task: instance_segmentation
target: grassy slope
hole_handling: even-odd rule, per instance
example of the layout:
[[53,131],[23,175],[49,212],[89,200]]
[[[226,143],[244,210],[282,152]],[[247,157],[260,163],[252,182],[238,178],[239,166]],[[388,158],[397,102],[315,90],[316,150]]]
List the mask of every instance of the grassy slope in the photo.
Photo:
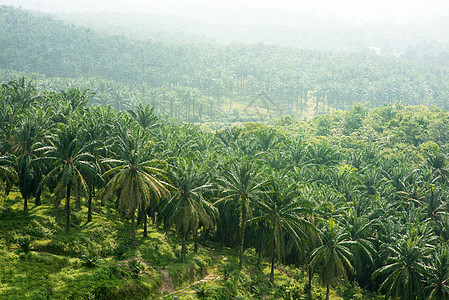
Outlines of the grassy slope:
[[[257,256],[253,250],[246,251],[246,264],[241,272],[237,267],[238,261],[234,251],[209,242],[202,244],[197,253],[193,253],[193,244],[189,245],[189,252],[184,264],[180,262],[180,244],[175,235],[161,231],[153,226],[149,226],[149,238],[140,239],[138,248],[133,250],[129,248],[130,242],[130,223],[119,216],[111,203],[104,207],[96,206],[93,222],[86,224],[87,212],[85,208],[77,212],[73,212],[73,226],[70,234],[64,234],[64,213],[62,209],[54,209],[46,196],[42,206],[36,207],[31,203],[28,217],[21,214],[22,202],[19,193],[13,191],[8,197],[0,196],[0,299],[150,299],[157,298],[178,299],[198,299],[200,294],[203,298],[216,299],[305,299],[307,278],[303,270],[287,267],[277,268],[274,285],[268,284],[269,268],[268,262],[256,267]],[[336,292],[348,299],[362,297],[361,290],[340,283],[332,293],[332,299],[341,299]],[[20,251],[18,243],[21,237],[31,237],[32,251],[26,254]],[[326,290],[314,279],[313,299],[323,298]],[[94,267],[88,267],[80,258],[83,254],[88,256],[99,258]],[[230,276],[226,281],[223,277],[223,266],[228,263]],[[118,259],[117,250],[120,245],[126,250],[122,258]],[[134,260],[140,268],[135,273],[130,266]],[[138,237],[142,237],[142,231],[138,230]]]

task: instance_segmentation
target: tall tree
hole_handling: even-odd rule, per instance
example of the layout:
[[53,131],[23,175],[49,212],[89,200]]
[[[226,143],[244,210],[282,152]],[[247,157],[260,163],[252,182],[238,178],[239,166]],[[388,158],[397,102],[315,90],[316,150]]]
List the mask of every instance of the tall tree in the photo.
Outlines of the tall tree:
[[199,227],[202,226],[206,229],[212,229],[214,222],[214,218],[216,210],[212,203],[203,198],[203,194],[209,190],[211,186],[208,182],[209,175],[203,171],[199,170],[192,162],[187,162],[184,160],[178,160],[174,167],[170,170],[170,181],[173,188],[172,194],[162,206],[164,207],[161,212],[161,216],[167,229],[173,226],[182,240],[182,245],[181,258],[184,263],[186,251],[186,240],[188,235],[191,234],[194,236],[196,245],[196,238]]
[[138,127],[127,130],[122,130],[115,140],[117,157],[116,159],[106,159],[102,162],[113,166],[110,170],[106,171],[103,175],[108,181],[102,193],[103,202],[110,198],[114,193],[118,193],[119,209],[126,216],[131,218],[132,226],[132,242],[133,246],[137,245],[135,230],[135,215],[137,209],[146,209],[151,205],[156,205],[160,197],[170,194],[167,188],[168,184],[164,179],[164,172],[163,168],[164,162],[154,159],[149,159],[147,135]]
[[354,269],[351,262],[353,255],[349,248],[352,243],[350,240],[350,236],[343,228],[338,226],[332,218],[329,221],[328,226],[325,226],[321,231],[321,235],[322,245],[315,249],[311,254],[311,264],[314,270],[319,272],[319,277],[326,286],[326,300],[329,300],[330,283],[337,278],[342,277],[347,277],[347,272],[353,272]]
[[23,121],[18,128],[16,128],[14,139],[14,145],[12,150],[16,156],[16,165],[19,182],[19,189],[23,199],[24,199],[24,214],[28,214],[28,199],[34,194],[36,198],[36,204],[40,205],[40,189],[37,188],[42,178],[42,165],[35,163],[34,161],[37,157],[36,149],[39,141],[40,142],[42,131],[39,123],[30,119],[27,121]]
[[270,239],[269,245],[271,256],[271,265],[270,280],[273,284],[274,276],[274,266],[276,254],[281,261],[285,259],[286,251],[285,249],[289,240],[299,252],[306,243],[308,234],[310,230],[314,230],[314,226],[305,218],[310,212],[310,203],[304,200],[298,199],[298,192],[295,184],[289,183],[287,177],[280,178],[275,175],[271,179],[267,185],[267,190],[263,197],[256,203],[261,211],[261,215],[251,219],[255,221],[259,219],[263,219],[268,223]]
[[13,183],[17,181],[17,174],[13,166],[14,162],[14,161],[10,154],[0,155],[0,186],[4,191],[8,192],[8,190],[12,185]]
[[66,233],[70,232],[70,199],[72,194],[72,190],[76,189],[86,195],[88,194],[88,187],[85,178],[87,174],[97,174],[98,170],[92,162],[93,158],[91,154],[86,151],[86,146],[81,146],[76,134],[76,130],[72,125],[63,127],[57,134],[50,135],[47,138],[48,145],[36,149],[37,152],[42,152],[41,156],[35,159],[36,163],[48,164],[48,172],[43,180],[43,184],[51,179],[56,179],[57,185],[55,192],[56,204],[58,205],[60,200],[65,197],[66,225]]
[[264,182],[260,180],[258,166],[255,160],[251,160],[247,157],[243,157],[238,160],[234,160],[229,167],[223,170],[223,174],[217,178],[220,186],[223,188],[223,193],[220,199],[214,204],[217,205],[230,202],[234,203],[238,214],[239,234],[238,232],[239,242],[238,246],[239,252],[239,266],[242,267],[243,261],[243,256],[245,237],[246,222],[251,214],[251,206],[254,200],[256,200],[261,191],[260,187]]

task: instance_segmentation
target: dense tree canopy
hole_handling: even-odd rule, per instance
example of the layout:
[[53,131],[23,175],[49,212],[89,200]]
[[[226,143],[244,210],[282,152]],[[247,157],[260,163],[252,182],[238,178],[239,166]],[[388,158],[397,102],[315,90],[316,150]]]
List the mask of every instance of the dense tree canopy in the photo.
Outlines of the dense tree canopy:
[[[77,225],[70,222],[72,198],[81,207],[84,198],[91,207],[97,198],[115,200],[118,211],[132,222],[134,228],[150,217],[157,220],[168,231],[173,229],[181,238],[183,258],[187,250],[185,243],[212,240],[237,249],[242,263],[247,249],[254,247],[261,256],[270,259],[273,281],[275,262],[309,267],[328,286],[338,277],[352,281],[367,289],[402,299],[413,299],[446,297],[448,220],[447,207],[447,153],[449,146],[445,125],[440,121],[449,117],[449,113],[443,109],[386,105],[370,110],[361,107],[316,118],[308,122],[300,122],[287,118],[272,120],[273,126],[251,123],[211,133],[191,124],[182,124],[178,121],[156,117],[150,107],[138,106],[135,111],[121,112],[108,108],[77,105],[72,103],[86,103],[86,92],[72,89],[59,92],[40,92],[31,84],[22,79],[3,84],[0,90],[0,115],[9,120],[1,132],[0,175],[2,186],[7,191],[18,187],[25,201],[43,192],[52,196],[41,203],[57,205],[65,198],[66,232]],[[357,129],[348,130],[347,120],[352,119],[358,114]],[[9,87],[21,86],[31,92],[27,94]],[[90,207],[91,220],[98,216]],[[37,115],[33,122],[28,120],[31,113]],[[322,119],[331,120],[324,129]],[[134,244],[139,243],[133,234],[131,239]]]
[[[244,256],[254,249],[261,260],[268,259],[271,266],[269,280],[274,283],[276,263],[309,270],[309,300],[314,274],[326,285],[329,299],[331,286],[341,279],[393,299],[447,299],[449,220],[448,208],[449,158],[448,69],[411,63],[396,59],[358,53],[348,54],[302,50],[265,45],[172,44],[106,34],[64,23],[46,15],[5,6],[0,6],[0,133],[0,189],[7,194],[12,191],[20,193],[24,216],[35,206],[54,206],[54,214],[61,213],[60,202],[65,199],[64,228],[67,233],[81,225],[72,216],[86,204],[88,211],[87,224],[106,213],[98,207],[106,203],[131,225],[130,236],[124,239],[134,247],[149,237],[147,233],[148,219],[181,244],[180,257],[183,262],[193,241],[195,252],[199,243],[210,242],[233,248],[238,253],[240,269],[249,263]],[[144,229],[142,240],[137,239],[136,232],[141,225]],[[34,73],[29,78],[20,76],[19,72]],[[5,209],[5,214],[12,218],[17,216]]]

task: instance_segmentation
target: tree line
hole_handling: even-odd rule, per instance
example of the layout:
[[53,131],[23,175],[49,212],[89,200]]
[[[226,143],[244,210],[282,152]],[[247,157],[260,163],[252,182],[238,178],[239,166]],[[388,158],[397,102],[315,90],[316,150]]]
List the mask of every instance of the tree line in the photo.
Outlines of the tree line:
[[[259,44],[250,45],[238,44],[221,45],[212,43],[180,44],[153,41],[149,39],[135,40],[122,36],[103,33],[65,23],[50,16],[2,5],[0,16],[0,67],[11,70],[44,74],[49,77],[82,78],[89,84],[86,88],[95,89],[97,96],[106,93],[102,100],[120,110],[125,110],[136,106],[136,99],[150,99],[158,111],[171,116],[177,112],[186,121],[194,122],[215,120],[222,111],[233,113],[236,101],[247,105],[262,95],[267,95],[275,104],[280,113],[304,117],[312,113],[316,115],[349,109],[357,102],[364,101],[372,107],[379,107],[386,103],[401,103],[405,105],[436,105],[447,109],[448,84],[449,76],[446,68],[408,62],[400,59],[383,57],[361,53],[348,54],[306,50]],[[100,80],[111,81],[106,85],[95,82]],[[243,121],[252,121],[243,115]]]

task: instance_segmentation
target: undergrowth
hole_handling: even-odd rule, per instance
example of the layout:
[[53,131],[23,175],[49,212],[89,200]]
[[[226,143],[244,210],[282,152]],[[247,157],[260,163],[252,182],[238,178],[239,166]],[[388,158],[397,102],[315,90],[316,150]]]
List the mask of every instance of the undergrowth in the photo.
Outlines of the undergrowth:
[[[181,262],[180,242],[174,233],[165,232],[149,224],[147,238],[142,238],[142,230],[136,231],[139,239],[137,248],[132,247],[130,221],[120,217],[110,203],[103,207],[97,205],[92,222],[87,223],[87,212],[85,208],[72,214],[72,227],[70,233],[64,233],[65,218],[63,208],[54,209],[47,195],[41,206],[30,205],[29,214],[25,216],[22,212],[22,201],[18,192],[14,191],[7,197],[0,195],[0,299],[150,299],[163,297],[169,299],[307,299],[307,275],[300,269],[286,266],[276,268],[274,284],[269,282],[269,265],[265,262],[258,266],[256,253],[250,249],[245,252],[245,264],[241,270],[238,266],[238,259],[234,250],[209,242],[201,247],[195,253],[193,244],[189,244],[185,262]],[[356,286],[341,282],[332,287],[331,299],[378,299]],[[325,299],[325,289],[314,277],[312,293],[312,299]],[[168,273],[174,289],[183,291],[161,292],[163,270]],[[198,282],[209,275],[210,280]]]

